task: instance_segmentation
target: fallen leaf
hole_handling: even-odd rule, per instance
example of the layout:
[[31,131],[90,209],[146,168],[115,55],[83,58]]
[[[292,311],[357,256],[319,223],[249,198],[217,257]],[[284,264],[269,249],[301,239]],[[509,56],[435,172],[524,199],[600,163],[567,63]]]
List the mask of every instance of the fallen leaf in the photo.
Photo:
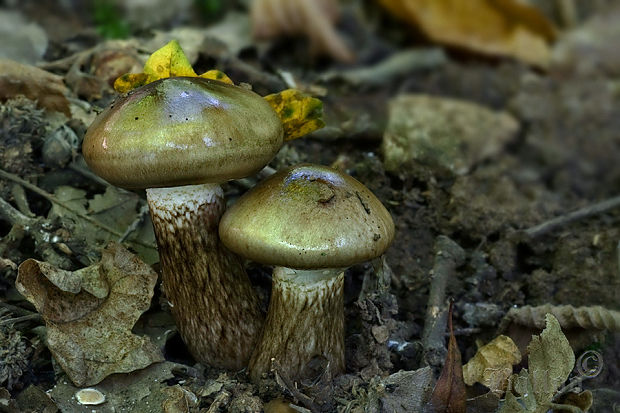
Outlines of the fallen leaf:
[[418,412],[422,410],[424,405],[424,401],[428,399],[432,387],[433,375],[430,367],[425,367],[412,371],[399,371],[388,376],[382,379],[379,387],[383,389],[382,393],[377,395],[383,410],[392,413],[399,413]]
[[465,384],[472,386],[476,381],[488,387],[494,393],[500,397],[505,391],[508,379],[512,374],[513,366],[521,361],[521,355],[517,347],[510,337],[500,335],[479,349],[472,359],[463,366],[463,375]]
[[149,308],[157,275],[149,266],[118,244],[111,243],[104,249],[99,263],[73,272],[58,269],[44,262],[28,259],[20,265],[16,284],[17,290],[27,298],[42,315],[47,327],[46,344],[59,364],[77,386],[95,385],[112,373],[125,373],[140,369],[163,359],[160,350],[153,345],[148,338],[132,334],[131,330],[141,314]]
[[[54,192],[55,197],[74,210],[69,210],[57,204],[53,204],[48,216],[52,220],[58,218],[62,219],[71,232],[71,237],[64,241],[83,263],[90,257],[82,257],[81,253],[84,245],[104,247],[109,241],[117,240],[118,236],[104,230],[93,222],[84,219],[85,216],[89,217],[121,234],[133,223],[137,216],[141,200],[137,194],[111,186],[107,187],[104,194],[98,194],[89,200],[85,191],[67,186],[58,186]],[[126,240],[147,264],[158,262],[159,258],[156,248],[148,248],[146,243],[155,244],[154,233],[148,217],[145,218],[132,234]]]
[[323,127],[325,124],[322,118],[322,102],[295,89],[288,89],[281,92],[269,95],[264,97],[280,117],[283,124],[285,141],[289,141],[298,138]]
[[171,77],[180,76],[196,76],[191,64],[185,55],[178,41],[172,39],[168,44],[154,52],[145,63],[143,71],[151,78],[155,80]]
[[556,30],[552,23],[534,7],[514,0],[378,0],[382,5],[397,18],[403,20],[419,29],[432,41],[492,56],[510,56],[540,67],[548,67],[551,55],[549,43],[555,39]]
[[188,413],[192,409],[198,406],[198,398],[194,393],[187,389],[182,387],[179,384],[163,389],[163,391],[167,397],[162,404],[162,409],[163,413]]
[[547,314],[546,319],[546,327],[539,336],[533,336],[530,344],[528,347],[528,364],[530,373],[529,377],[533,387],[535,397],[539,404],[541,405],[552,400],[555,393],[559,388],[567,379],[575,364],[575,357],[572,349],[568,341],[562,332],[558,321],[552,314]]
[[250,13],[254,37],[258,39],[271,39],[283,36],[304,35],[309,39],[311,53],[316,54],[326,54],[337,60],[344,62],[351,62],[355,59],[353,54],[335,30],[334,24],[339,16],[338,2],[334,0],[253,0]]
[[546,326],[540,336],[533,336],[528,349],[529,369],[522,369],[519,374],[514,374],[509,381],[514,395],[510,390],[506,394],[506,401],[498,413],[546,413],[550,408],[555,394],[567,379],[574,366],[575,360],[574,354],[560,327],[558,320],[551,314],[546,314]]
[[453,332],[452,319],[452,312],[453,306],[451,302],[448,317],[448,323],[450,334],[447,353],[443,369],[437,382],[425,411],[429,413],[466,413],[466,395],[465,384],[463,380],[463,369],[461,361],[461,354],[459,349]]
[[66,97],[67,89],[61,77],[35,67],[4,59],[0,59],[0,101],[4,101],[22,95],[29,99],[37,102],[39,106],[52,111],[60,112],[68,117],[72,116],[69,107],[69,102]]

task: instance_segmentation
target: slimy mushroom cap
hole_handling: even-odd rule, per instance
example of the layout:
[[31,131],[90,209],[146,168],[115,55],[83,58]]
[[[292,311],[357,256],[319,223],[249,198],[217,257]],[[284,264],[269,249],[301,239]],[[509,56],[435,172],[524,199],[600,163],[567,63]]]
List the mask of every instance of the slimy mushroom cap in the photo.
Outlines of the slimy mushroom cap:
[[283,144],[283,128],[278,115],[262,97],[246,89],[203,78],[193,77],[178,77],[163,79],[141,87],[121,97],[98,116],[88,130],[83,143],[83,155],[94,172],[116,186],[128,188],[143,188],[166,187],[206,183],[218,183],[250,175],[259,170],[273,158]]
[[273,175],[242,196],[224,215],[220,223],[220,238],[227,247],[238,254],[257,262],[300,269],[345,267],[380,256],[392,241],[394,234],[394,225],[390,214],[370,190],[350,176],[325,166],[302,164],[281,171]]

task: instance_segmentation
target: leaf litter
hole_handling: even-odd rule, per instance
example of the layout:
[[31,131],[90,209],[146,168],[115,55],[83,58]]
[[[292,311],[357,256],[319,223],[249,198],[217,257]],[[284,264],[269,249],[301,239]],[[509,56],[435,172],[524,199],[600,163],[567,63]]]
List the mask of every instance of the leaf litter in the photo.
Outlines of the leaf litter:
[[44,262],[30,259],[21,264],[16,282],[17,289],[30,301],[41,314],[46,322],[46,344],[71,381],[79,386],[90,386],[98,383],[110,374],[138,370],[163,359],[161,351],[150,342],[149,338],[136,336],[131,331],[139,316],[149,308],[157,275],[149,266],[118,244],[109,244],[102,252],[101,262],[73,272],[56,268]]

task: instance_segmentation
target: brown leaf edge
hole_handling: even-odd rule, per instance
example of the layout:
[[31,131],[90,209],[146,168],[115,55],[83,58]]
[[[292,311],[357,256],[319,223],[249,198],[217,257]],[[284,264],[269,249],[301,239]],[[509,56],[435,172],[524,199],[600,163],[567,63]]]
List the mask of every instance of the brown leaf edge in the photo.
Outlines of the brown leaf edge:
[[463,378],[463,371],[461,358],[461,354],[454,335],[452,322],[453,304],[451,300],[449,309],[448,324],[450,335],[448,346],[448,350],[442,371],[433,391],[431,398],[425,408],[425,413],[466,413],[466,393],[465,384]]

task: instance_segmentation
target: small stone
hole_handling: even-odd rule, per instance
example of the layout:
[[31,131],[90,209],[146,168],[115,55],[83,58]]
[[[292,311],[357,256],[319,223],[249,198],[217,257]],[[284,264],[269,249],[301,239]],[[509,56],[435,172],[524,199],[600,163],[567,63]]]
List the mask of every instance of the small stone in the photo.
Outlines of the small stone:
[[399,172],[403,169],[408,169],[412,162],[440,173],[456,176],[467,174],[476,164],[485,159],[498,155],[504,147],[517,133],[520,124],[515,118],[506,112],[499,112],[470,102],[447,98],[410,94],[394,98],[389,105],[389,120],[383,139],[383,148],[385,168],[391,172]]
[[83,405],[99,405],[105,402],[105,395],[97,389],[91,388],[80,389],[75,395],[78,402]]

